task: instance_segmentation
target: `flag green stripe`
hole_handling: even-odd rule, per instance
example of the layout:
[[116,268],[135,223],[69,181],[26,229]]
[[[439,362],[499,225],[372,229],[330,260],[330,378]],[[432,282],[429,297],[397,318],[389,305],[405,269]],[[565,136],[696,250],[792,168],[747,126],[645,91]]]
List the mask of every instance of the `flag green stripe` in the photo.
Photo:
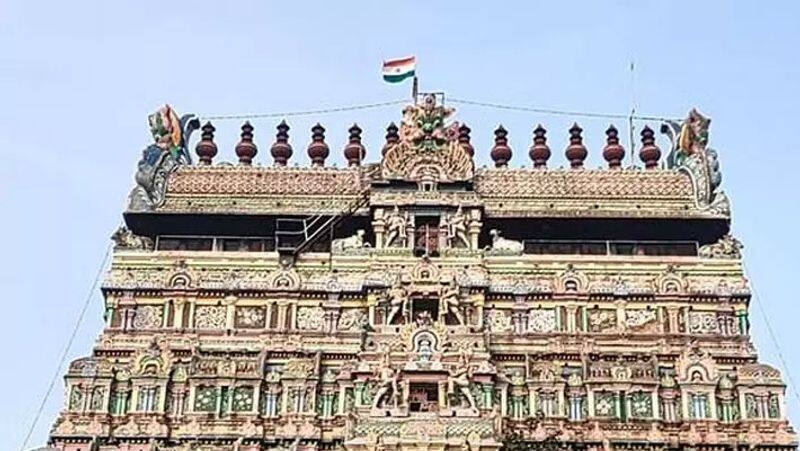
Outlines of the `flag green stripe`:
[[410,77],[414,76],[415,71],[411,71],[399,74],[384,74],[383,77],[384,81],[391,83],[397,83],[402,81]]

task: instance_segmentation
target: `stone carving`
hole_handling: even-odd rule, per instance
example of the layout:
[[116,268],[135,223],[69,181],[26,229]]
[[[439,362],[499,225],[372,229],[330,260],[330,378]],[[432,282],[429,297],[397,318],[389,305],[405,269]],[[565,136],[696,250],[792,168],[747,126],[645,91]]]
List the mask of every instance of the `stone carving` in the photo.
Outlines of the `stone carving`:
[[154,243],[152,239],[148,237],[140,236],[134,234],[125,226],[120,226],[114,233],[111,238],[114,243],[114,250],[137,250],[150,251],[154,249]]
[[492,238],[492,245],[488,250],[491,255],[522,255],[524,247],[521,241],[512,240],[502,237],[499,230],[495,229],[490,230],[490,235]]
[[263,307],[249,306],[247,307],[237,307],[235,315],[236,327],[245,328],[261,328],[265,327],[265,321],[266,317],[264,309]]
[[331,252],[335,254],[339,254],[353,252],[369,247],[369,243],[364,243],[364,238],[365,230],[357,230],[355,234],[346,238],[334,239],[331,246]]
[[692,109],[682,124],[672,121],[667,121],[661,126],[661,131],[667,135],[672,143],[672,147],[667,157],[667,167],[684,171],[691,179],[694,185],[696,199],[699,206],[711,212],[725,216],[730,216],[730,204],[724,192],[718,190],[722,180],[717,153],[714,149],[707,147],[708,142],[710,119],[703,116],[696,109]]
[[169,105],[165,105],[147,118],[154,143],[143,150],[142,155],[135,178],[137,185],[129,196],[129,209],[133,211],[144,211],[151,210],[158,206],[165,200],[166,182],[168,175],[180,165],[191,164],[191,157],[187,147],[191,133],[201,125],[194,115],[185,115],[180,118]]
[[455,278],[453,278],[448,284],[440,289],[440,304],[439,311],[442,318],[439,320],[444,321],[445,315],[452,314],[460,326],[465,324],[464,317],[461,311],[461,294]]
[[297,310],[297,328],[301,330],[306,330],[321,331],[324,326],[324,313],[321,307],[299,307]]
[[197,306],[195,309],[195,327],[205,329],[223,329],[226,327],[227,319],[227,310],[225,306]]
[[689,313],[689,332],[693,334],[720,334],[720,327],[716,312],[705,312],[693,311]]
[[656,310],[650,309],[627,309],[625,312],[625,327],[633,329],[641,329],[648,325],[657,321],[657,314]]
[[387,229],[386,236],[384,243],[384,247],[403,247],[407,246],[407,237],[406,230],[409,223],[409,219],[408,212],[401,214],[397,205],[395,205],[393,210],[386,220],[386,225]]
[[303,358],[296,358],[288,361],[284,367],[282,374],[285,379],[305,379],[313,374],[315,365],[313,359]]
[[456,133],[447,133],[448,127],[445,123],[446,119],[453,114],[453,110],[437,104],[434,95],[426,95],[422,103],[405,107],[398,142],[387,144],[381,165],[383,178],[412,180],[422,182],[448,182],[466,180],[473,176],[474,166],[472,158],[458,140]]
[[447,230],[447,243],[450,248],[469,248],[470,244],[468,234],[468,225],[467,218],[463,211],[461,206],[458,206],[457,211],[446,216],[443,216],[442,219]]
[[355,332],[359,332],[364,328],[368,321],[366,313],[362,310],[358,309],[349,309],[342,312],[338,322],[337,328],[342,331]]
[[163,308],[159,306],[144,305],[136,307],[133,323],[133,327],[136,329],[145,329],[160,328],[162,325],[162,312]]
[[610,332],[617,329],[617,318],[615,310],[605,309],[596,309],[589,312],[589,329],[593,332]]
[[556,316],[556,311],[553,309],[531,309],[528,315],[528,331],[534,333],[543,333],[555,331],[557,329]]
[[381,365],[378,371],[379,382],[377,391],[373,399],[372,407],[375,409],[385,405],[387,400],[391,400],[394,407],[397,408],[400,403],[401,394],[398,388],[398,382],[399,374],[396,370],[392,368],[388,350],[387,350]]
[[737,259],[741,258],[741,252],[742,246],[741,242],[730,234],[726,234],[715,243],[706,245],[700,247],[698,254],[701,257],[719,259]]
[[476,409],[476,402],[470,390],[471,376],[470,357],[469,350],[462,349],[460,353],[458,364],[452,368],[447,379],[447,390],[448,400],[451,400],[453,397],[460,396],[466,399],[469,407],[472,411]]
[[486,311],[485,316],[485,324],[489,331],[497,333],[503,333],[511,331],[513,327],[510,314],[506,311],[498,309],[491,309]]
[[397,277],[394,284],[392,286],[387,292],[386,296],[389,308],[389,312],[386,318],[385,324],[388,325],[392,324],[399,314],[404,313],[406,310],[408,298],[407,291],[403,288],[401,278]]

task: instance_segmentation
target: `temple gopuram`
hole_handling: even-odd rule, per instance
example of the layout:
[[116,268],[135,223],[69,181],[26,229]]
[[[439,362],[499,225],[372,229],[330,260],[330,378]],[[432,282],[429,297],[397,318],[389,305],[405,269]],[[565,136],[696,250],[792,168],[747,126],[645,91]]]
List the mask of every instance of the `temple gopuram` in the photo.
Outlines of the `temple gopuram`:
[[[567,168],[554,168],[544,127],[533,129],[529,168],[508,168],[512,153],[504,127],[497,128],[490,154],[494,167],[477,169],[468,125],[453,121],[441,95],[423,94],[403,110],[400,125],[388,125],[383,149],[371,161],[355,124],[343,149],[347,167],[325,166],[330,150],[322,125],[313,126],[307,150],[311,167],[291,167],[290,127],[282,121],[269,151],[273,161],[259,166],[253,126],[245,122],[235,151],[238,163],[215,162],[214,126],[166,106],[149,117],[154,143],[144,149],[121,227],[113,236],[113,257],[102,287],[106,325],[88,356],[71,362],[65,378],[66,402],[51,431],[50,446],[66,451],[257,450],[439,450],[701,451],[794,450],[798,441],[785,413],[785,385],[778,370],[759,361],[750,337],[748,312],[751,290],[743,271],[739,241],[729,234],[731,215],[728,199],[722,189],[718,153],[707,145],[710,120],[693,109],[685,120],[642,127],[639,166],[623,167],[624,150],[615,127],[609,127],[602,153],[608,168],[584,168],[587,151],[579,125],[568,129]],[[656,130],[672,143],[663,153],[656,143]],[[199,129],[200,137],[191,153],[190,135]]]

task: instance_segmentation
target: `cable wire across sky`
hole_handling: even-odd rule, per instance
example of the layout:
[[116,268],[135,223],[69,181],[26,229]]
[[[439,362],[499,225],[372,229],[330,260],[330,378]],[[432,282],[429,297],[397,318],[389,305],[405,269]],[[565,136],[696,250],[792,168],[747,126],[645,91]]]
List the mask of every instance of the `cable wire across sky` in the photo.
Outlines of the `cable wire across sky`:
[[[679,119],[664,117],[629,114],[603,113],[599,112],[573,111],[560,109],[513,105],[456,98],[448,98],[450,103],[520,112],[529,112],[554,116],[564,116],[603,119],[627,119],[641,121],[678,121]],[[265,118],[290,117],[329,114],[358,110],[373,109],[407,103],[408,98],[388,101],[317,109],[292,111],[251,113],[200,115],[204,120],[243,120]]]

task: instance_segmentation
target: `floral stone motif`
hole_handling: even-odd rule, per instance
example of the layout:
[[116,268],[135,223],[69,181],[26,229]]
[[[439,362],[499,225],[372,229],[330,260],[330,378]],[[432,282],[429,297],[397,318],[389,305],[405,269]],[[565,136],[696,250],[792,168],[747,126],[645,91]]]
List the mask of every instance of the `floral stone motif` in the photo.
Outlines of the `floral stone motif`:
[[195,320],[195,327],[205,329],[223,329],[226,327],[227,317],[227,310],[225,306],[198,306],[195,310],[196,319]]
[[321,331],[324,327],[323,314],[322,308],[316,307],[300,307],[297,312],[297,325],[298,329],[305,330]]

